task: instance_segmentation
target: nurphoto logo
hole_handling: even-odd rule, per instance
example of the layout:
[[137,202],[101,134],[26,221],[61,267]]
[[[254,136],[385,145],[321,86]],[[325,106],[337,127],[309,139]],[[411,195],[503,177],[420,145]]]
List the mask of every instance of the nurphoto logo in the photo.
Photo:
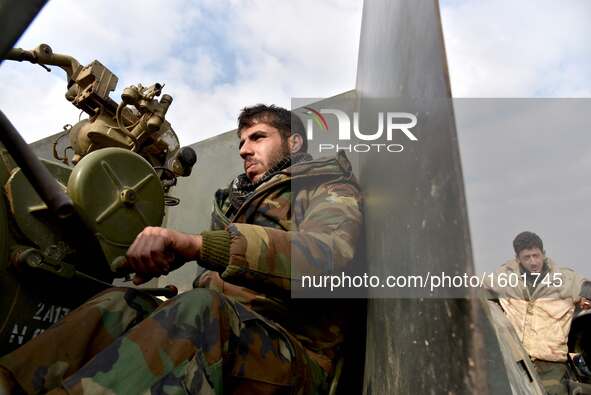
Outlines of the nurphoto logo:
[[[360,130],[360,117],[358,112],[353,112],[353,123],[345,111],[334,109],[322,109],[318,110],[308,107],[304,107],[308,116],[306,120],[306,131],[308,140],[314,140],[314,127],[318,128],[322,132],[329,132],[329,125],[324,115],[331,115],[336,117],[339,143],[334,144],[322,143],[318,144],[319,152],[336,151],[342,150],[350,152],[367,152],[371,151],[382,152],[401,152],[405,149],[402,144],[392,143],[393,137],[404,136],[411,141],[418,141],[418,139],[411,131],[417,124],[417,118],[414,114],[406,112],[377,112],[378,122],[377,131]],[[373,143],[351,143],[352,135],[358,140],[365,141]],[[377,142],[379,140],[386,142]]]

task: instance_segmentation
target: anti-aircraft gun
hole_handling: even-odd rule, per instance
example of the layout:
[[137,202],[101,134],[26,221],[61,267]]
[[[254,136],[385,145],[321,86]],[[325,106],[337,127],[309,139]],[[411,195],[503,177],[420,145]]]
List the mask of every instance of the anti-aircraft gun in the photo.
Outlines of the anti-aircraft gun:
[[[133,85],[124,89],[119,103],[109,97],[119,79],[96,59],[85,67],[71,56],[54,53],[48,45],[42,44],[33,50],[12,49],[5,59],[35,63],[49,70],[47,66],[58,66],[67,73],[66,99],[89,116],[72,126],[66,125],[63,132],[53,144],[53,157],[61,162],[38,159],[0,110],[0,182],[3,187],[0,208],[0,355],[7,353],[43,331],[95,293],[109,286],[116,277],[122,277],[121,267],[128,248],[143,227],[162,225],[166,206],[176,206],[180,200],[168,194],[179,177],[188,176],[196,160],[195,152],[189,147],[180,147],[179,140],[165,116],[173,100],[170,95],[162,94],[163,85],[157,83],[151,86]],[[145,290],[156,295],[171,296],[177,292],[172,287]],[[59,140],[67,137],[70,143],[61,154],[57,149]]]

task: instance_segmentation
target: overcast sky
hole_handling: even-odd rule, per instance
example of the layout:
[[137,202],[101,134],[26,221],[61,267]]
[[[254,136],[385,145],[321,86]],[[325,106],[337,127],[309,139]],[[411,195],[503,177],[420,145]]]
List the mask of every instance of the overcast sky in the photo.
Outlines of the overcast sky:
[[[162,82],[174,101],[167,116],[183,144],[189,144],[234,128],[236,114],[242,106],[262,101],[289,107],[291,97],[328,97],[354,88],[361,18],[362,2],[357,0],[291,1],[251,0],[247,1],[215,0],[198,1],[170,0],[165,2],[132,0],[90,2],[51,0],[16,45],[30,50],[41,42],[50,44],[55,52],[73,55],[84,65],[97,58],[120,78],[114,97],[117,101],[123,88],[129,84]],[[525,97],[591,97],[591,2],[584,0],[477,1],[445,0],[440,4],[453,96],[458,97]],[[579,171],[570,184],[564,182],[558,187],[578,191],[578,200],[564,211],[559,222],[543,215],[552,213],[555,202],[550,196],[535,212],[538,221],[533,225],[528,217],[520,221],[508,207],[490,205],[482,191],[488,188],[496,191],[507,182],[502,173],[520,160],[504,156],[505,166],[490,165],[478,151],[483,149],[478,133],[484,133],[481,127],[468,132],[465,114],[457,114],[475,254],[478,267],[488,270],[510,253],[510,242],[516,229],[532,224],[541,235],[554,240],[546,240],[564,264],[591,275],[591,267],[583,247],[589,241],[591,192],[586,186],[589,177]],[[76,122],[79,112],[64,99],[65,74],[57,67],[49,74],[38,66],[26,63],[4,62],[0,68],[0,107],[29,142],[60,131],[64,124]],[[572,133],[581,163],[590,163],[588,129]],[[570,157],[571,151],[547,149],[553,145],[550,140],[543,148],[558,166]],[[571,234],[570,218],[579,222],[575,229],[587,234]],[[489,147],[488,159],[507,154]],[[493,225],[488,222],[494,217],[499,222]],[[555,171],[552,179],[561,178]]]

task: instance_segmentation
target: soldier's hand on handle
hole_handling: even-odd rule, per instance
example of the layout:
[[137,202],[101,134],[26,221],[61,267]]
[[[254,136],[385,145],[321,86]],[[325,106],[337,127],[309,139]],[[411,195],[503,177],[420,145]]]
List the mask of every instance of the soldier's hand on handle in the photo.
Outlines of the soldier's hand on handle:
[[192,235],[165,228],[155,227],[146,227],[136,238],[128,250],[126,257],[126,267],[135,273],[133,280],[134,284],[138,285],[147,282],[152,278],[167,274],[171,271],[176,269],[186,262],[197,258],[202,242],[200,235]]

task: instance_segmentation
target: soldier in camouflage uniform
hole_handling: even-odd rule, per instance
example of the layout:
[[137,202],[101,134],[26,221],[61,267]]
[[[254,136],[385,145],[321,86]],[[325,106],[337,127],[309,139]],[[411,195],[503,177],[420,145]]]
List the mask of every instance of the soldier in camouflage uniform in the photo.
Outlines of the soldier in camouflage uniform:
[[167,394],[276,393],[307,394],[324,393],[343,339],[344,309],[335,301],[290,299],[292,281],[298,281],[298,274],[322,274],[343,270],[353,262],[361,225],[360,194],[349,163],[343,153],[335,159],[314,160],[307,154],[304,127],[289,111],[273,106],[257,106],[244,109],[239,118],[240,154],[244,161],[245,173],[237,177],[228,188],[216,192],[211,229],[196,236],[161,228],[146,228],[128,250],[128,266],[135,272],[134,283],[139,284],[176,268],[182,263],[195,259],[208,270],[196,280],[197,288],[161,304],[135,289],[115,288],[97,295],[46,332],[0,360],[0,370],[5,382],[28,393],[77,394],[125,394],[142,393]]

